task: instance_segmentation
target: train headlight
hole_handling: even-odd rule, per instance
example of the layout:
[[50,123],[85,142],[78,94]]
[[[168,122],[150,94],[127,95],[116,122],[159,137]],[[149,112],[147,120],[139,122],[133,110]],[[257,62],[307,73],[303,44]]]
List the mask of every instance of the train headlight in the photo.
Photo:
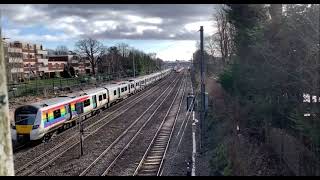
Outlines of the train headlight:
[[33,125],[33,128],[31,129],[38,129],[40,125]]

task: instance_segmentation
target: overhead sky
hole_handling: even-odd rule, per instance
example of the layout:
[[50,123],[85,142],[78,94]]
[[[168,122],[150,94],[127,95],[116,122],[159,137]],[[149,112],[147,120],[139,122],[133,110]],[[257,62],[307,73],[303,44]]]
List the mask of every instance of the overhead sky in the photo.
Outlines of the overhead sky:
[[7,5],[1,4],[3,36],[10,38],[11,41],[17,40],[43,44],[46,49],[54,49],[59,45],[65,45],[72,51],[76,41],[87,37],[91,37],[100,40],[107,47],[120,43],[126,43],[133,47],[144,51],[148,53],[153,52],[157,54],[157,57],[167,60],[190,60],[195,49],[196,40],[199,40],[199,30],[200,26],[204,26],[205,35],[213,34],[216,31],[212,17],[217,5],[202,4],[151,4],[147,5],[141,4],[134,4],[126,5],[122,4],[114,5],[113,4],[83,5],[78,4],[74,5],[60,4],[62,5],[12,5]]

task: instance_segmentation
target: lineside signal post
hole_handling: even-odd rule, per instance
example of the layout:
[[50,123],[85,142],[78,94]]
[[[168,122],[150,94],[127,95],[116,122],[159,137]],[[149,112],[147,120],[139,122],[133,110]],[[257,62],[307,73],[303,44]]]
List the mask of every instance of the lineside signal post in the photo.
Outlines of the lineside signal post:
[[[194,100],[194,95],[189,93],[189,95],[187,97],[187,111],[189,111],[189,112],[194,110],[193,102]],[[193,106],[192,108],[191,110],[191,106]]]
[[83,144],[84,134],[84,130],[82,120],[83,116],[82,118],[83,110],[83,103],[81,102],[76,104],[76,109],[77,113],[79,116],[79,129],[80,133],[79,131],[80,141],[80,157],[83,156]]

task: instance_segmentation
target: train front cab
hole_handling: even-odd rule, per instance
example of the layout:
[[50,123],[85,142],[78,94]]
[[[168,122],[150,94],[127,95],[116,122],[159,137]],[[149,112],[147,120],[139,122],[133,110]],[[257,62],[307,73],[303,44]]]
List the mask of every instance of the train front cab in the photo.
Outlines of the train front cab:
[[37,140],[38,138],[44,132],[40,132],[41,118],[41,113],[38,108],[31,106],[23,106],[18,108],[17,108],[14,115],[14,125],[11,126],[11,129],[12,139],[18,141],[24,141]]

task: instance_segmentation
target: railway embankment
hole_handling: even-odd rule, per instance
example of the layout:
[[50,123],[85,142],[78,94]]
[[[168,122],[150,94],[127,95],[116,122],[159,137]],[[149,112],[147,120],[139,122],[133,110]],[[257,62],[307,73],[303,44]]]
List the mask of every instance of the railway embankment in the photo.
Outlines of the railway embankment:
[[280,166],[279,159],[275,154],[272,149],[265,145],[253,140],[248,136],[241,133],[243,131],[237,129],[237,125],[233,119],[236,114],[234,111],[234,100],[227,94],[216,80],[215,78],[207,78],[206,85],[206,90],[209,95],[209,108],[204,127],[203,147],[199,153],[197,167],[197,175],[206,176],[228,176],[233,175],[256,176],[288,175],[292,175],[288,167],[284,166],[285,165]]

